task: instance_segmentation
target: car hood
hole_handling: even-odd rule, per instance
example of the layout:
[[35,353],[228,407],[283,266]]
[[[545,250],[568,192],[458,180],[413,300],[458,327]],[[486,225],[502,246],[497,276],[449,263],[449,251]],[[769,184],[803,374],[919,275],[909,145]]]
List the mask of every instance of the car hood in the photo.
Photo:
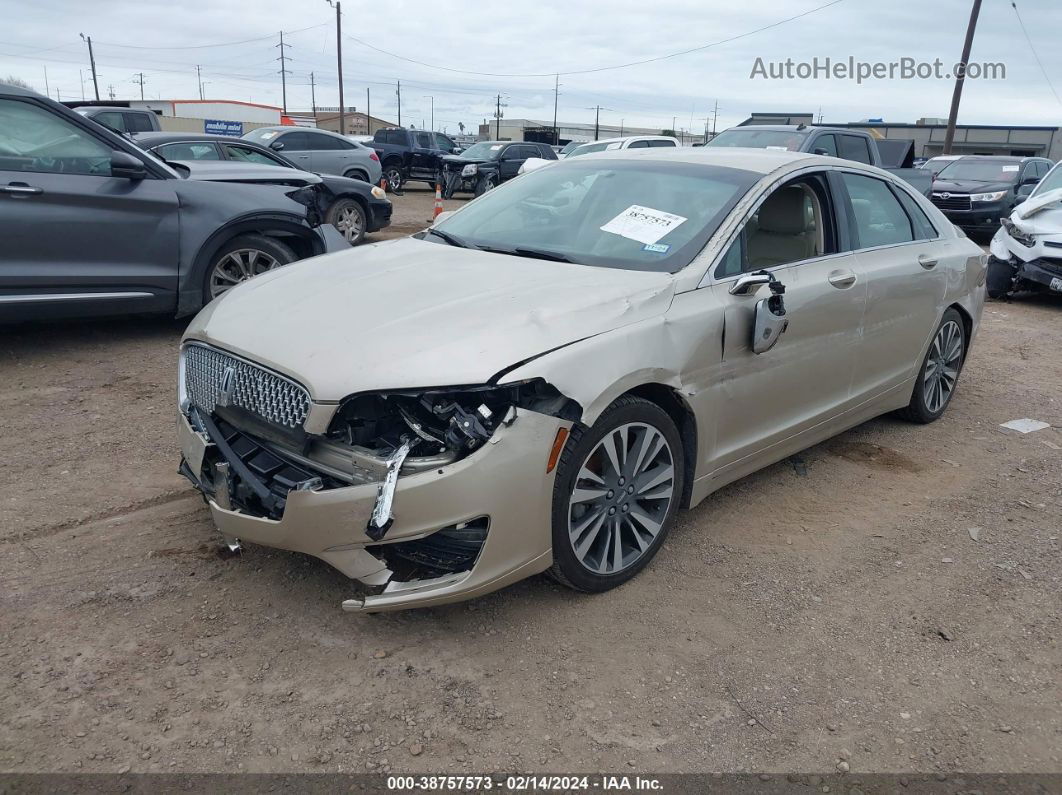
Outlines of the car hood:
[[243,283],[206,307],[191,323],[185,337],[203,341],[283,372],[306,386],[316,401],[336,401],[362,391],[481,384],[507,368],[573,342],[657,316],[669,308],[675,284],[670,274],[583,266],[477,251],[407,238],[302,261]]
[[496,162],[496,160],[485,158],[467,158],[461,155],[447,155],[442,158],[443,163],[460,166],[471,164],[480,164]]
[[[1062,218],[1062,209],[1059,205],[1062,200],[1062,189],[1055,189],[1027,199],[1016,207],[1014,213],[1019,219],[1027,219],[1039,213],[1043,214],[1045,218],[1050,217],[1055,228],[1050,231],[1062,231],[1058,223]],[[1044,213],[1049,207],[1053,211],[1049,213]]]
[[275,182],[296,183],[307,185],[320,183],[323,179],[315,174],[281,166],[223,161],[174,161],[178,166],[188,171],[187,179],[202,181],[245,182]]
[[974,193],[988,193],[1009,190],[1014,188],[1014,183],[1008,182],[990,182],[967,180],[946,180],[938,179],[933,182],[932,190],[937,193],[946,192],[963,194]]

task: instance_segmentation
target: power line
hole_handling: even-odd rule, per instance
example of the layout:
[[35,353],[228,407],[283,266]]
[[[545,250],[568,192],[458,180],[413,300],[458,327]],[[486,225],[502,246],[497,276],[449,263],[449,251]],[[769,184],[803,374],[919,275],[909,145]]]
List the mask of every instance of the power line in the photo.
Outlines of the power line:
[[[271,40],[275,34],[270,34],[265,36],[242,40],[201,45],[174,46],[170,47],[158,45],[148,46],[98,42],[104,46],[143,50],[185,50],[235,46],[241,44]],[[300,29],[284,32],[291,35],[325,26],[328,22],[318,24]]]
[[385,50],[353,36],[347,37],[363,46],[389,56],[425,67],[463,74],[493,77],[545,77],[559,75],[567,75],[586,74],[619,69],[656,62],[705,50],[751,36],[810,15],[843,2],[845,0],[831,0],[831,1],[799,14],[775,22],[750,31],[707,44],[672,53],[620,64],[585,69],[540,73],[492,73],[458,69],[420,61]]
[[1030,37],[1024,24],[1015,2],[1012,0],[1011,4],[1017,18],[1022,31],[1032,53],[1049,87],[1059,104],[1062,105],[1062,101],[1053,84],[1049,77],[1044,65],[1034,47]]

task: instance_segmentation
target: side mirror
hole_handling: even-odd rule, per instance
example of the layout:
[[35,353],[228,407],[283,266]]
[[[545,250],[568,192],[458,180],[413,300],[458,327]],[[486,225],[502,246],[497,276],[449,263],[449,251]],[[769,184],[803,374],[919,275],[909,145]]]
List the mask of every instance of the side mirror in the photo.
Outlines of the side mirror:
[[147,177],[148,173],[146,168],[142,161],[127,153],[115,149],[112,153],[110,162],[111,172],[111,176],[117,178],[124,178],[132,180],[141,180]]
[[1035,188],[1035,184],[1025,183],[1019,186],[1016,192],[1016,196],[1021,199],[1025,199],[1030,196]]
[[451,150],[451,154],[455,155],[459,155],[460,154],[464,151],[463,148],[459,147],[455,147],[455,148]]
[[1031,176],[1022,181],[1021,186],[1030,185],[1034,185],[1038,184],[1041,180],[1041,178],[1036,176]]
[[765,270],[741,275],[733,283],[729,289],[730,294],[735,295],[750,295],[756,292],[761,286],[769,284],[773,281],[774,277]]
[[760,299],[756,304],[753,328],[752,347],[754,353],[761,354],[771,350],[788,327],[788,322],[783,295],[776,293],[767,298]]
[[268,145],[273,150],[278,152],[284,149],[284,143],[279,140],[275,140]]
[[823,156],[830,156],[828,151],[821,147],[813,149],[813,154]]

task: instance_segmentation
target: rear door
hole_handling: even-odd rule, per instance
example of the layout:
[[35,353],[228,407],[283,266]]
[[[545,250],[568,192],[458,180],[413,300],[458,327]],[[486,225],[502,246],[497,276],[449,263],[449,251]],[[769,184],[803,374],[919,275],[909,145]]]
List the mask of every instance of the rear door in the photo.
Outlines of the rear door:
[[873,164],[873,159],[870,151],[868,139],[861,136],[849,134],[837,134],[838,144],[838,153],[841,158],[850,160],[870,165]]
[[90,122],[73,119],[42,102],[20,97],[0,97],[0,310],[47,306],[92,310],[104,305],[113,309],[172,309],[176,308],[178,204],[172,181],[151,173],[145,180],[111,177],[112,144],[95,133]]
[[300,169],[307,171],[315,171],[312,160],[311,143],[307,133],[301,130],[282,133],[276,140],[283,144],[283,148],[279,151]]
[[435,138],[431,132],[418,131],[411,133],[413,146],[410,161],[410,176],[414,178],[424,178],[431,179],[435,177],[438,159],[435,149]]
[[501,154],[500,161],[500,176],[502,180],[506,180],[516,176],[518,174],[520,166],[525,162],[527,158],[537,156],[537,153],[534,147],[522,144],[511,144],[506,147]]
[[338,137],[324,134],[319,132],[307,131],[302,134],[308,139],[308,149],[310,150],[312,171],[338,175],[343,175],[354,163],[354,153],[355,147],[353,143],[345,141]]
[[[758,468],[760,459],[803,432],[808,432],[852,406],[851,381],[860,345],[866,290],[855,254],[848,250],[843,209],[838,207],[827,172],[814,172],[790,180],[768,193],[714,269],[712,290],[724,308],[725,331],[717,413],[716,442],[706,465],[711,469],[732,468],[745,472]],[[732,295],[730,289],[742,274],[766,269],[785,286],[784,300],[790,325],[772,350],[754,354],[751,344],[756,303],[770,294],[765,286],[750,295]]]
[[851,235],[858,253],[859,269],[867,284],[867,298],[860,355],[856,361],[853,383],[854,394],[862,400],[869,399],[906,383],[917,371],[925,348],[942,312],[948,271],[953,268],[965,268],[966,257],[950,239],[942,239],[915,199],[899,185],[872,176],[844,171],[839,174],[849,213]]

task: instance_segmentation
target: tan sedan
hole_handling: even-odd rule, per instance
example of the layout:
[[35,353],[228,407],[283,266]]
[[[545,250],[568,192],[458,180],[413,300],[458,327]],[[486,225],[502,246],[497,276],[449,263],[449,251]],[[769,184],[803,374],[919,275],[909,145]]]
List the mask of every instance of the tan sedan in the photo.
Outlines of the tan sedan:
[[482,594],[542,571],[583,592],[608,590],[633,577],[658,552],[679,508],[694,506],[719,487],[880,414],[897,411],[916,423],[936,420],[950,403],[984,304],[985,257],[935,207],[904,183],[873,167],[814,155],[760,150],[675,148],[605,152],[574,158],[514,179],[415,236],[307,260],[251,279],[207,306],[188,328],[181,353],[179,430],[185,475],[204,493],[221,534],[234,546],[240,540],[313,554],[364,584],[345,609],[379,610],[445,603]]

